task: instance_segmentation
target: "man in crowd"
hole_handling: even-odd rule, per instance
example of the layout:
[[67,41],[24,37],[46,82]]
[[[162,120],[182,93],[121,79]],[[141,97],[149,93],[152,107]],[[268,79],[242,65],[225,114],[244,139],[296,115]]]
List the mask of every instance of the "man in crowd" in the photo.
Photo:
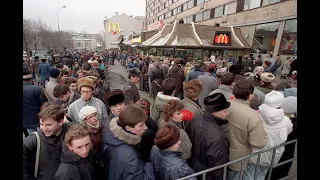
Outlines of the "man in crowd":
[[37,115],[37,114],[40,110],[41,106],[46,102],[47,102],[47,99],[41,88],[41,87],[33,85],[32,82],[32,76],[30,72],[26,69],[23,73],[23,125],[26,129],[29,135],[30,134],[34,132],[38,130],[36,129],[39,128],[39,119]]
[[54,102],[56,103],[64,108],[65,108],[66,112],[70,104],[74,102],[75,101],[80,98],[80,94],[73,92],[69,89],[68,85],[64,84],[59,84],[54,87],[53,94],[56,98],[59,98]]
[[78,90],[81,94],[81,98],[78,99],[69,105],[67,115],[71,118],[73,122],[79,122],[79,118],[78,115],[82,107],[87,106],[91,106],[95,107],[98,111],[99,118],[104,122],[108,124],[106,121],[109,121],[108,114],[105,105],[100,99],[93,97],[94,85],[94,84],[93,80],[87,77],[83,77],[83,78],[78,79]]
[[49,72],[50,73],[50,77],[49,81],[46,86],[45,89],[50,99],[50,101],[54,101],[58,99],[59,98],[56,98],[53,94],[54,87],[60,83],[61,77],[59,69],[55,68],[51,68]]
[[128,76],[129,80],[125,85],[123,90],[125,97],[125,103],[126,105],[130,104],[134,104],[135,103],[140,99],[140,95],[138,89],[135,84],[139,82],[140,78],[139,80],[140,72],[135,68],[131,68],[133,69],[129,69],[129,73]]
[[[250,106],[250,102],[254,96],[254,85],[253,81],[246,79],[242,79],[236,82],[235,84],[233,92],[235,99],[230,101],[229,113],[227,117],[228,123],[226,130],[229,139],[230,145],[230,156],[229,160],[232,161],[244,157],[248,155],[252,152],[252,148],[257,149],[263,149],[267,142],[267,135],[264,129],[263,122],[260,115],[254,110]],[[240,162],[232,164],[228,166],[229,173],[229,179],[235,180],[240,178]],[[242,168],[245,170],[247,165],[247,161],[244,161]],[[243,175],[247,177],[245,173]]]
[[[66,133],[71,125],[70,123],[64,123],[64,118],[65,110],[60,106],[55,104],[45,103],[42,107],[41,111],[38,115],[40,120],[40,130],[37,131],[40,141],[39,140],[40,146],[38,158],[37,155],[37,138],[35,134],[30,135],[24,139],[23,144],[23,179],[26,180],[52,180],[59,166],[60,162],[61,147]],[[37,173],[35,175],[35,169],[37,169]],[[35,164],[37,159],[39,163]],[[34,166],[38,165],[38,167]]]

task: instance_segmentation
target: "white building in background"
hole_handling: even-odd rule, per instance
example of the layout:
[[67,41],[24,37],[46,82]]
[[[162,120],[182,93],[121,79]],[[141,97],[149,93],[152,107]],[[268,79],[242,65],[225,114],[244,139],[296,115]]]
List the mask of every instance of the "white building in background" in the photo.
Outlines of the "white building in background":
[[98,36],[102,36],[98,34],[83,34],[79,33],[81,34],[71,34],[72,48],[74,50],[90,50],[94,51],[101,48],[102,46],[102,38],[98,37]]
[[112,42],[116,41],[119,37],[121,35],[125,36],[133,31],[133,32],[137,33],[141,33],[141,31],[144,31],[146,27],[145,21],[145,17],[143,16],[138,16],[134,17],[124,14],[124,13],[119,15],[117,11],[114,16],[110,18],[106,18],[104,21],[105,37],[105,41],[106,41],[105,45],[107,49],[112,48],[118,48],[118,46],[116,45],[111,45]]

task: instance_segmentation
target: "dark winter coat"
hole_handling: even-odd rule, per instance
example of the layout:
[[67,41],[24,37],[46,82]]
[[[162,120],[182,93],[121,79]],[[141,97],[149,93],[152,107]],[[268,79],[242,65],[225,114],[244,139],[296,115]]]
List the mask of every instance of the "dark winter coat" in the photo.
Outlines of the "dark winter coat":
[[64,57],[62,60],[62,65],[66,65],[70,68],[72,68],[73,64],[73,60],[72,59],[68,57]]
[[151,71],[150,79],[152,83],[153,88],[152,86],[151,90],[152,88],[152,94],[156,95],[160,90],[161,92],[161,88],[158,85],[162,86],[161,85],[163,78],[164,80],[163,68],[162,70],[159,66],[155,66]]
[[103,131],[102,159],[104,163],[106,169],[108,169],[108,179],[111,180],[154,180],[155,176],[153,168],[151,164],[143,162],[137,146],[141,142],[141,137],[134,135],[129,132],[126,132],[123,128],[118,125],[118,118],[113,118],[110,123],[109,127],[106,125]]
[[106,92],[100,88],[96,87],[98,88],[95,88],[93,96],[99,99],[106,105],[107,104],[105,100],[105,96]]
[[104,71],[102,69],[98,68],[97,69],[93,69],[95,70],[99,73],[101,81],[102,80],[106,79],[105,78]]
[[[227,136],[221,127],[221,125],[229,123],[228,121],[214,116],[207,112],[204,112],[203,117],[198,116],[196,121],[198,122],[196,126],[195,131],[191,137],[191,142],[195,143],[192,150],[192,155],[189,162],[190,167],[196,172],[198,172],[203,170],[221,165],[229,162],[229,149],[230,145]],[[207,180],[219,180],[223,178],[223,168],[222,168],[207,174]]]
[[44,103],[48,101],[42,89],[38,86],[32,85],[31,83],[23,82],[23,126],[28,129],[36,129],[36,127],[39,127],[39,121],[38,114],[40,111],[40,109],[43,104]]
[[124,87],[123,91],[125,98],[125,103],[126,105],[131,104],[133,104],[137,102],[140,98],[139,92],[138,89],[135,84],[134,85],[131,81],[127,81],[127,82]]
[[45,82],[43,81],[48,80],[49,82],[50,72],[49,74],[50,70],[50,65],[47,63],[41,62],[38,67],[38,71],[40,75],[41,81],[41,82]]
[[141,157],[144,162],[149,162],[150,158],[150,156],[151,148],[152,148],[154,144],[154,140],[157,132],[158,130],[158,126],[157,122],[149,117],[148,118],[146,122],[146,127],[147,125],[148,129],[143,135],[141,139],[140,146],[140,151]]
[[181,65],[175,64],[173,64],[171,69],[170,67],[168,74],[168,78],[172,78],[176,80],[176,92],[177,94],[183,92],[183,83],[185,79],[184,75],[184,71],[183,70],[180,66]]
[[83,158],[73,152],[69,150],[64,142],[62,146],[62,150],[59,167],[55,175],[54,180],[95,180],[95,167],[94,169],[95,163],[94,154],[93,150],[90,150],[88,156],[85,158]]
[[[193,174],[194,172],[189,166],[185,160],[181,158],[181,153],[177,152],[167,151],[160,150],[156,145],[152,147],[151,154],[151,163],[152,163],[157,175],[157,179],[164,180],[173,180],[188,176],[189,175]],[[192,178],[188,179],[190,180],[196,180],[196,177]]]
[[[42,131],[38,131],[40,139],[40,153],[39,157],[38,176],[37,180],[51,180],[53,179],[58,168],[60,164],[60,156],[65,135],[68,130],[73,123],[63,123],[62,130],[58,136],[54,135],[50,136],[51,137],[46,137]],[[36,137],[33,133],[24,139],[23,144],[23,180],[36,180],[34,177],[35,162],[36,158],[37,142]]]

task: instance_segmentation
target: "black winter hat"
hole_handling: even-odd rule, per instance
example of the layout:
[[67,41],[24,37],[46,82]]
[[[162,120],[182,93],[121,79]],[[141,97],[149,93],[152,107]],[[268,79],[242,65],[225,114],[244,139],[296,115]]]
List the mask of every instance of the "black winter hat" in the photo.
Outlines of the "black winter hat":
[[58,77],[60,73],[59,69],[55,68],[51,68],[49,72],[50,73],[50,77],[55,78],[57,78]]
[[129,68],[128,78],[130,79],[131,76],[135,76],[136,77],[140,75],[140,73],[138,69],[136,68],[131,68],[130,70]]
[[112,91],[107,94],[106,97],[107,106],[111,107],[111,106],[119,104],[125,101],[125,97],[122,90],[118,89],[116,89]]
[[226,109],[230,107],[230,102],[228,102],[222,93],[215,93],[215,94],[208,96],[204,99],[205,111],[211,113],[220,111],[224,109]]

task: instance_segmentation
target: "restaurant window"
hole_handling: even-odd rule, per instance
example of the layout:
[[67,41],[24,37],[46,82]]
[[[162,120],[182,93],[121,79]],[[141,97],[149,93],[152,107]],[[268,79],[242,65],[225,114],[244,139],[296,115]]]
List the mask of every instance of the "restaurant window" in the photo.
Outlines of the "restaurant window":
[[215,9],[215,13],[214,17],[217,18],[215,17],[219,17],[223,15],[224,6],[219,6],[221,7],[216,7]]
[[276,22],[274,23],[262,24],[256,25],[256,28],[253,40],[253,44],[252,49],[253,53],[259,53],[264,54],[271,53],[274,51],[274,47],[276,43],[276,40],[280,22]]
[[237,2],[235,2],[225,5],[224,14],[232,14],[236,13]]
[[244,10],[247,10],[255,8],[260,7],[261,1],[262,0],[245,0],[244,5]]
[[199,5],[205,1],[203,0],[197,0],[197,5]]
[[166,13],[166,18],[168,18],[172,16],[172,11],[170,11]]
[[188,3],[184,3],[186,4],[183,4],[183,8],[181,12],[186,11],[188,8]]
[[288,54],[296,54],[297,52],[297,19],[292,19],[294,20],[287,20],[285,26],[282,37],[279,50],[279,53]]
[[164,8],[168,7],[169,5],[168,6],[168,2],[167,0],[164,4]]
[[197,14],[196,15],[195,22],[198,22],[203,20],[203,13],[202,12]]
[[176,8],[177,10],[177,14],[181,12],[181,6],[180,6]]
[[188,9],[192,9],[190,8],[194,7],[194,0],[190,0],[188,3]]
[[208,11],[204,11],[203,14],[203,20],[211,19],[210,18],[210,10],[206,10]]
[[193,20],[193,15],[188,17],[187,17],[185,22],[187,23],[191,23]]
[[172,4],[172,0],[168,0],[168,5],[171,5]]
[[263,5],[262,3],[263,6],[275,3],[280,2],[280,0],[263,0]]
[[79,47],[81,47],[82,42],[81,44],[81,42],[76,42],[76,46]]

